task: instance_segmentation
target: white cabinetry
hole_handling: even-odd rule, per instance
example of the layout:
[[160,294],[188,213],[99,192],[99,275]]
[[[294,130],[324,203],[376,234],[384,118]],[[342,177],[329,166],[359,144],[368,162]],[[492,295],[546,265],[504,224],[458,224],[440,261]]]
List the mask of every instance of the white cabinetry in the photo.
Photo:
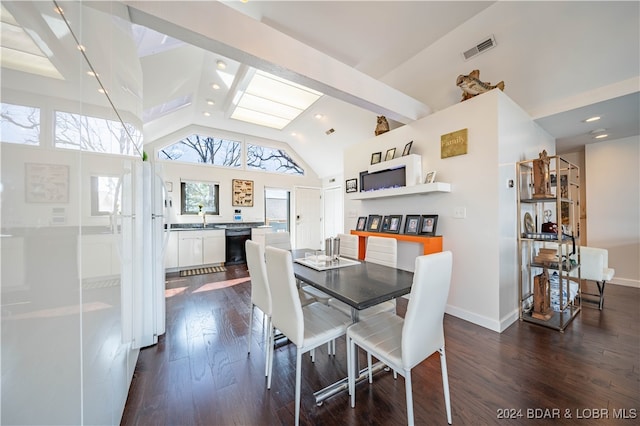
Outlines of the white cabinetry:
[[164,261],[166,269],[174,268],[178,268],[178,232],[170,232],[168,241],[165,250],[165,254]]
[[23,237],[16,237],[8,235],[2,235],[0,242],[2,263],[0,281],[2,284],[2,290],[22,289],[25,284],[25,241]]
[[178,231],[178,267],[182,267],[199,266],[207,264],[224,263],[225,259],[225,230],[190,230],[188,231]]
[[203,231],[203,264],[225,263],[225,251],[226,247],[225,242],[225,230],[213,230],[211,231]]

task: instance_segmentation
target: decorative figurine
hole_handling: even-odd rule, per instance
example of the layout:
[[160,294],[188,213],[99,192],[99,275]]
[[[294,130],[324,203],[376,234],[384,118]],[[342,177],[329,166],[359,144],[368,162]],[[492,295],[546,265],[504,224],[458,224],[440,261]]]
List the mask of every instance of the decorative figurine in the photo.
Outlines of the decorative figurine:
[[389,131],[389,125],[387,119],[383,116],[377,116],[377,124],[375,130],[375,135],[377,136],[381,134]]
[[551,309],[549,287],[550,285],[548,271],[545,267],[542,274],[534,276],[533,312],[532,313],[532,317],[542,320],[549,320],[552,315]]
[[461,88],[463,92],[462,101],[469,99],[475,96],[496,88],[504,91],[505,83],[502,81],[493,86],[487,82],[483,82],[479,80],[480,70],[474,70],[468,75],[459,75],[456,81],[456,85]]
[[548,198],[553,197],[551,190],[551,182],[549,168],[550,160],[545,149],[539,155],[539,159],[533,160],[534,198]]

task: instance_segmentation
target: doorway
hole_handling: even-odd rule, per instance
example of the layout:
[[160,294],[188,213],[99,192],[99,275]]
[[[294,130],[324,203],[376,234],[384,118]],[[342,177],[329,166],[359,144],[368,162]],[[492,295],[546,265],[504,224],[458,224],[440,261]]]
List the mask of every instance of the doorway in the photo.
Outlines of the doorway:
[[271,226],[274,232],[290,232],[290,191],[285,189],[269,188],[265,188],[265,225]]

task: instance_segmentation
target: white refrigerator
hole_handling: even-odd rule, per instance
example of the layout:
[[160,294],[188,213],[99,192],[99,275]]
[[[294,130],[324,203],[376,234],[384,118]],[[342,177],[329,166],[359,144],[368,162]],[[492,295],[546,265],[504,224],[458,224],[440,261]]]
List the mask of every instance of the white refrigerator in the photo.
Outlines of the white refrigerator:
[[142,195],[136,198],[139,202],[137,211],[141,212],[141,216],[135,218],[136,230],[136,238],[140,243],[135,251],[140,257],[139,261],[135,262],[134,271],[135,275],[133,297],[134,316],[133,327],[133,348],[142,348],[156,344],[159,336],[165,333],[166,325],[165,280],[164,255],[170,231],[169,217],[172,203],[163,180],[161,165],[154,164],[149,162],[142,162],[141,167],[137,181],[142,184],[136,186]]

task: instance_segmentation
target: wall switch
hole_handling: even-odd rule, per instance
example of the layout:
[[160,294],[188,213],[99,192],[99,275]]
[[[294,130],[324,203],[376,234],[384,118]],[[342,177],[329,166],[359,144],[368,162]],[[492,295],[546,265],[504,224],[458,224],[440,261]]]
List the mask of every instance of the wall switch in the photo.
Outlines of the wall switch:
[[454,208],[454,212],[453,214],[454,218],[458,218],[461,219],[466,218],[466,208],[464,207],[456,207]]

